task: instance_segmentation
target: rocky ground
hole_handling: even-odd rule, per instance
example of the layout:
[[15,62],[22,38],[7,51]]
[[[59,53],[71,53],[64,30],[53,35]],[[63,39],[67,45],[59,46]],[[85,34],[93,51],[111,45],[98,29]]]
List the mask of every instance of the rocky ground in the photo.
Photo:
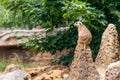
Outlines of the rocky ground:
[[26,69],[25,71],[29,73],[30,75],[31,73],[32,80],[64,80],[68,75],[69,70],[68,67],[62,66],[57,66],[59,65],[55,66],[49,66],[51,65],[47,66],[46,66],[35,68]]
[[[31,75],[31,79],[29,80],[64,80],[68,75],[69,70],[68,67],[64,66],[57,65],[51,66],[52,65],[49,65],[41,67],[33,68],[22,69],[22,71],[26,73],[26,71],[28,75],[29,73]],[[13,79],[11,78],[15,76],[13,75],[17,75],[16,74],[19,75],[18,77],[17,80],[18,80],[19,77],[20,76],[20,78],[21,78],[20,74],[21,75],[25,74],[23,73],[17,73],[19,72],[18,65],[16,68],[16,65],[12,64],[10,65],[9,64],[3,73],[0,73],[0,79],[4,80],[4,78],[8,80],[10,79],[8,78]],[[15,70],[16,72],[15,74],[14,72],[14,71],[10,71],[13,69],[17,69]],[[7,78],[5,74],[6,74],[8,73],[12,73],[8,75],[7,76]],[[12,65],[12,69],[11,69],[11,65]],[[1,76],[4,75],[4,77]],[[14,76],[9,76],[12,75]]]
[[[3,55],[6,60],[8,60],[9,58],[10,64],[18,64],[21,68],[22,66],[22,70],[30,74],[32,78],[32,80],[64,80],[64,78],[66,78],[68,76],[69,68],[65,66],[55,65],[50,65],[50,60],[52,59],[52,55],[49,53],[45,53],[43,54],[32,52],[28,50],[23,50],[23,49],[19,47],[14,47],[15,46],[11,47],[0,47],[1,53],[0,51],[0,56],[2,59]],[[23,68],[23,66],[19,65],[19,60],[22,59],[22,61],[25,65],[30,66],[35,68]],[[4,74],[1,71],[0,75]],[[67,52],[65,51],[64,51],[62,52]],[[17,62],[14,62],[15,61]]]

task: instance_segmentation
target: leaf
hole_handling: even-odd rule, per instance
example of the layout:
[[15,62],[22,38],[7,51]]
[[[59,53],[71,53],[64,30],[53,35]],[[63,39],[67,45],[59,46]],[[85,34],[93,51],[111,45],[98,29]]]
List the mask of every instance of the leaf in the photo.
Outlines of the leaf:
[[63,13],[63,18],[69,18],[70,16],[70,14],[66,13],[64,15]]

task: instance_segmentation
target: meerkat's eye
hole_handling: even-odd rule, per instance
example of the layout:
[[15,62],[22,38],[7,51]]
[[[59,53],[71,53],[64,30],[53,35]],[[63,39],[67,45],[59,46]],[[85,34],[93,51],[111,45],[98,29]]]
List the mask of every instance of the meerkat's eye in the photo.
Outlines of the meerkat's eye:
[[76,22],[76,24],[79,24],[79,22]]

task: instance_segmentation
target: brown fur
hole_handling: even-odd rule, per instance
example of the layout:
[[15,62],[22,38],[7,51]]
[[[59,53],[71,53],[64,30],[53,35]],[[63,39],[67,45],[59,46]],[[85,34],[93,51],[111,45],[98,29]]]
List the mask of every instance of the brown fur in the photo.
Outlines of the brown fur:
[[86,51],[88,44],[90,44],[91,40],[92,40],[92,36],[90,31],[88,30],[84,24],[81,23],[83,22],[75,22],[74,25],[75,26],[78,28],[78,35],[79,39],[78,37],[78,43],[83,43],[84,47],[84,51]]

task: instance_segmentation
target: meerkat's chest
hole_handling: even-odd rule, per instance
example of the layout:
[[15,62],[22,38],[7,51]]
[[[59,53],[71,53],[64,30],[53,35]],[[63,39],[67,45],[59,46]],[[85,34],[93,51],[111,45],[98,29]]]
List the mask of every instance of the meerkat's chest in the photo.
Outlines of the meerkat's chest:
[[79,39],[84,39],[82,40],[93,37],[91,36],[91,32],[88,30],[82,30],[78,32],[78,35]]
[[84,30],[83,31],[79,31],[78,34],[78,36],[86,36],[92,33],[88,32],[90,31]]

